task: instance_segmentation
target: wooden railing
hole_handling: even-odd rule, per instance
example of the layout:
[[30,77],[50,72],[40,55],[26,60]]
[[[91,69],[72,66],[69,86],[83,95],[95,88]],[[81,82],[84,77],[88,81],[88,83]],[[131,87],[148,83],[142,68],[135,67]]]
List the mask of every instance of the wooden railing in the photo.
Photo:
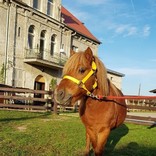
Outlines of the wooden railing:
[[156,111],[156,99],[149,100],[143,99],[145,100],[126,100],[126,104],[127,104],[128,111]]
[[42,111],[50,110],[54,110],[56,111],[54,107],[55,104],[53,98],[53,93],[50,91],[39,90],[35,90],[19,88],[4,87],[0,87],[0,108],[16,109],[31,110],[44,110]]
[[[133,100],[126,100],[127,104],[127,110],[128,112],[132,112],[133,113],[128,113],[127,117],[126,118],[126,122],[134,123],[139,124],[149,125],[156,126],[156,99],[146,100],[148,99],[140,100],[135,100],[131,99]],[[150,116],[150,114],[155,114],[154,116]],[[147,113],[148,115],[148,116],[146,115]],[[132,115],[129,115],[130,114]]]
[[[0,87],[0,108],[3,109],[17,109],[29,111],[54,111],[54,113],[58,113],[56,112],[60,110],[60,108],[54,101],[53,96],[53,92],[49,91],[39,90],[35,90],[19,88],[5,87]],[[127,111],[130,112],[151,112],[156,113],[156,100],[141,100],[143,101],[137,100],[132,100],[130,101],[126,100],[127,106]],[[125,122],[129,122],[133,123],[149,125],[156,125],[156,117],[147,116],[131,115],[128,114]],[[67,110],[72,112],[79,109],[79,106],[75,107],[71,107],[63,108],[63,112]]]

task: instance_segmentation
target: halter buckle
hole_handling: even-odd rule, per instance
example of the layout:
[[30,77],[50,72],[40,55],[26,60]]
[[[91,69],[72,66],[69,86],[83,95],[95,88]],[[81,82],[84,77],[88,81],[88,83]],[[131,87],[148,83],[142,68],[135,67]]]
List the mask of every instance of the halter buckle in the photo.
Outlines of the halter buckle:
[[79,80],[78,86],[81,88],[83,88],[84,82],[83,84],[82,80]]

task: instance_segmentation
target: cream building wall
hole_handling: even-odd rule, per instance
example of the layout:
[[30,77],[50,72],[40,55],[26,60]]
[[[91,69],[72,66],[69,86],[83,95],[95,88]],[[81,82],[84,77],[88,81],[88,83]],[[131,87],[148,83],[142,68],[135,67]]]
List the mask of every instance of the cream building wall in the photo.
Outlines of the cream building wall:
[[[2,71],[3,65],[5,70],[3,74],[4,78],[4,82],[3,83],[17,87],[24,87],[34,89],[34,85],[35,79],[39,76],[44,77],[45,89],[49,90],[49,84],[52,78],[57,78],[58,83],[61,77],[61,73],[63,66],[58,64],[58,59],[66,58],[69,57],[71,46],[71,40],[73,40],[74,46],[78,46],[79,50],[83,50],[90,45],[93,50],[97,54],[98,44],[94,45],[87,41],[83,35],[83,40],[80,40],[81,36],[80,35],[79,39],[72,36],[74,31],[67,27],[66,24],[61,21],[61,0],[54,0],[54,4],[53,9],[54,11],[52,16],[48,16],[47,13],[47,0],[39,0],[40,5],[40,9],[33,9],[33,0],[14,0],[10,1],[2,0],[0,2],[0,17],[3,22],[1,23],[0,28],[1,37],[0,42],[0,71]],[[40,45],[40,36],[42,31],[46,32],[45,33],[45,43],[43,56],[39,61],[36,54],[38,53]],[[34,39],[33,48],[31,51],[28,45],[28,38],[29,30],[30,26],[34,26]],[[54,33],[56,36],[54,52],[54,56],[51,56],[50,51],[51,37]],[[30,58],[34,56],[34,54],[36,58]],[[63,52],[64,54],[59,53]]]
[[107,75],[109,80],[110,78],[110,80],[118,89],[122,90],[122,79],[125,75],[121,73],[111,70],[107,69]]

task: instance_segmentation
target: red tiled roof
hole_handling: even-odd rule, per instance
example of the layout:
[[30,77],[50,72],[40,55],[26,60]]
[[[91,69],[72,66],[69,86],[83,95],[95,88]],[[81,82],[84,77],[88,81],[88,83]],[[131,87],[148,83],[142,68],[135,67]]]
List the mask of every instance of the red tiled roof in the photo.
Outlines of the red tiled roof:
[[88,38],[93,40],[99,43],[102,43],[87,29],[81,21],[80,21],[65,8],[62,6],[61,11],[62,16],[64,19],[64,23],[68,25],[67,26],[71,28],[82,35],[84,35],[85,37],[89,37]]

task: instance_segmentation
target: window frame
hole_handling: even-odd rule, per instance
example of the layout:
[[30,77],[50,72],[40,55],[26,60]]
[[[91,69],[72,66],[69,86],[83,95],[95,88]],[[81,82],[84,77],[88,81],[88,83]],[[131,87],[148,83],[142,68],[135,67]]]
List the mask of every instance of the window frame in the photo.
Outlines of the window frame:
[[53,17],[54,13],[54,1],[52,0],[48,0],[47,3],[47,15]]
[[34,48],[34,44],[35,30],[35,26],[34,25],[30,25],[28,31],[28,45],[29,49],[33,49]]
[[42,30],[40,34],[40,44],[39,51],[41,55],[42,58],[43,56],[43,54],[45,50],[45,46],[46,36],[46,30]]
[[51,56],[53,56],[55,52],[56,43],[56,39],[57,35],[55,34],[54,33],[51,37],[50,48],[50,52]]
[[41,1],[39,0],[33,0],[33,8],[39,10],[41,10]]

